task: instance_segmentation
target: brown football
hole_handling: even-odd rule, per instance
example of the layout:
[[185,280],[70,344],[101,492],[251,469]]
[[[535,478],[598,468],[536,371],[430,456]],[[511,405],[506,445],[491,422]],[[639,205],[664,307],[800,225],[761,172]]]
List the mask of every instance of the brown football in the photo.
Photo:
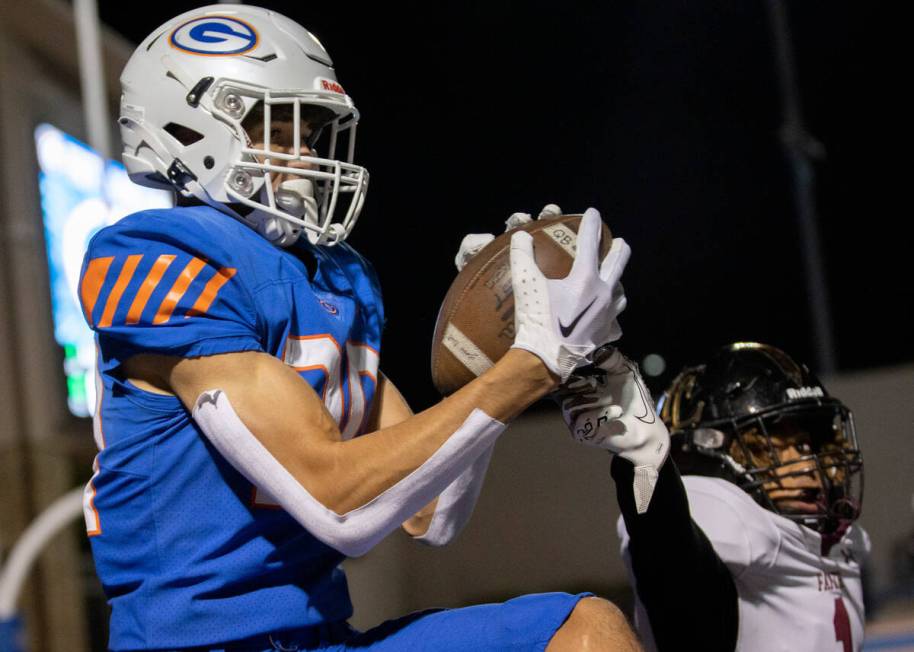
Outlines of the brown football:
[[[442,395],[449,395],[488,369],[508,351],[515,338],[514,306],[509,257],[510,237],[516,229],[499,236],[480,251],[454,279],[439,311],[432,346],[431,362],[433,383]],[[536,220],[519,228],[532,234],[536,262],[547,278],[564,278],[571,269],[581,214]],[[604,222],[600,252],[601,261],[609,250],[612,240],[610,232]]]

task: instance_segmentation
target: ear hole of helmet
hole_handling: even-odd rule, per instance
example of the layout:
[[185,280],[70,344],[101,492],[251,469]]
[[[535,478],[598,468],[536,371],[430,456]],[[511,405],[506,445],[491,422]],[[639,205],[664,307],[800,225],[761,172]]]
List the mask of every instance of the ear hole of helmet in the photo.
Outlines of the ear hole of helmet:
[[204,138],[203,134],[186,126],[171,122],[163,126],[163,130],[184,146],[188,146],[193,144]]

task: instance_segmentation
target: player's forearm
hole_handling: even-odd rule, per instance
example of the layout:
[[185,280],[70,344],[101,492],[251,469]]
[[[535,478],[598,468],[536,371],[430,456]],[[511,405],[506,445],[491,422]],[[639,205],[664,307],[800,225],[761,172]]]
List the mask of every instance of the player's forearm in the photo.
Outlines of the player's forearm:
[[[647,612],[658,650],[698,649],[719,652],[735,650],[738,622],[737,591],[729,570],[716,553],[710,541],[691,518],[686,492],[673,460],[668,458],[661,470],[647,513],[637,514],[632,486],[633,467],[627,460],[617,457],[612,462],[612,475],[616,484],[617,498],[630,539],[629,550],[638,595]],[[704,626],[703,614],[715,613],[717,627],[711,628]]]
[[332,483],[321,483],[319,499],[337,512],[344,513],[367,503],[406,477],[431,458],[464,423],[476,408],[490,417],[506,424],[527,407],[553,389],[555,381],[535,356],[524,351],[512,350],[490,370],[436,405],[399,423],[345,442],[338,442],[333,445],[333,463],[323,471],[334,479]]
[[167,370],[167,380],[192,411],[193,418],[221,454],[254,484],[270,494],[297,520],[322,541],[348,555],[360,555],[434,499],[492,446],[507,421],[554,387],[553,379],[535,356],[519,350],[508,355],[483,376],[438,405],[415,416],[353,440],[343,441],[336,423],[312,388],[292,369],[271,356],[259,353],[244,353],[173,362]]
[[423,530],[413,535],[418,541],[431,546],[443,546],[454,540],[468,523],[475,509],[494,450],[494,446],[490,446],[439,495],[428,523],[424,525]]
[[[412,417],[414,413],[406,400],[385,374],[379,372],[378,383],[371,413],[367,428],[371,432],[398,424]],[[414,537],[420,536],[426,533],[435,511],[437,502],[437,497],[401,524],[407,534]]]

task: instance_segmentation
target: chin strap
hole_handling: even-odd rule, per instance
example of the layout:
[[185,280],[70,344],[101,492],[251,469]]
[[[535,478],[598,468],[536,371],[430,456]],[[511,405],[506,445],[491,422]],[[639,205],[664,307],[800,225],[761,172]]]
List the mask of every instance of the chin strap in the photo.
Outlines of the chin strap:
[[[197,199],[221,212],[246,224],[273,244],[280,247],[288,247],[294,244],[301,235],[302,231],[306,231],[312,244],[316,244],[317,236],[312,236],[312,232],[280,217],[255,209],[246,214],[240,213],[227,204],[215,201],[201,184],[192,176],[184,181],[183,190],[175,184],[180,191]],[[298,188],[289,185],[301,182],[310,185],[310,180],[294,180],[283,182],[276,194],[276,202],[280,209],[307,221],[316,221],[317,206],[313,196],[299,192]],[[181,162],[176,159],[175,165]],[[300,188],[306,192],[307,188]]]
[[[274,195],[275,204],[278,208],[296,218],[314,226],[318,226],[318,206],[315,196],[313,183],[310,179],[298,178],[282,182]],[[318,244],[318,234],[307,228],[277,216],[265,214],[262,222],[265,228],[279,235],[275,239],[264,233],[266,237],[279,246],[288,246],[297,241],[303,230],[312,244]]]

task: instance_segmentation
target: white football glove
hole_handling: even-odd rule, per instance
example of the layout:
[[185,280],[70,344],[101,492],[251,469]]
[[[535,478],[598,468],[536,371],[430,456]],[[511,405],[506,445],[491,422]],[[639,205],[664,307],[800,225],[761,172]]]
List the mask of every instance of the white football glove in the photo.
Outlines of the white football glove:
[[466,235],[461,242],[459,250],[454,261],[458,271],[462,271],[469,261],[479,253],[479,251],[495,239],[494,234],[488,233],[472,233]]
[[579,225],[576,254],[570,273],[564,279],[550,280],[545,277],[534,261],[533,237],[525,231],[517,231],[511,238],[510,263],[515,304],[515,340],[512,347],[528,350],[536,355],[564,382],[576,368],[589,362],[589,356],[600,345],[614,341],[622,334],[616,319],[627,303],[619,281],[630,256],[630,249],[623,239],[616,238],[602,264],[598,261],[601,232],[601,219],[598,211],[590,207],[585,213]]
[[638,514],[646,512],[657,481],[659,470],[668,456],[670,445],[670,436],[666,426],[655,413],[653,402],[636,366],[615,348],[605,347],[596,352],[593,370],[587,369],[575,375],[554,395],[561,404],[563,417],[574,439],[582,443],[608,450],[632,462],[634,466],[634,494]]
[[[455,265],[460,272],[472,258],[495,238],[494,234],[487,233],[467,234],[462,241],[455,259]],[[533,221],[532,217],[529,213],[515,212],[509,216],[505,223],[505,232]],[[561,207],[551,203],[543,207],[536,219],[555,217],[562,215]]]
[[[506,225],[505,232],[533,221],[532,217],[529,213],[515,212],[509,216],[505,223]],[[555,217],[562,215],[562,210],[558,205],[550,203],[544,206],[535,219],[541,219]]]

